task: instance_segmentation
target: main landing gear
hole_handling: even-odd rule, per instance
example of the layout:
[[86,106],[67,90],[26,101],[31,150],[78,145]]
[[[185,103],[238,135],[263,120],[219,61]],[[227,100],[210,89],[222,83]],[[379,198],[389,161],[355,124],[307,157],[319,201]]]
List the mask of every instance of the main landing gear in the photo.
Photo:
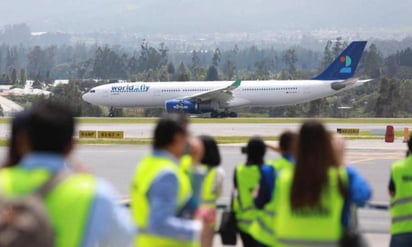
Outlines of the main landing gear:
[[230,112],[226,110],[226,111],[219,112],[217,111],[212,111],[210,115],[211,118],[237,118],[238,116],[239,115],[235,112]]

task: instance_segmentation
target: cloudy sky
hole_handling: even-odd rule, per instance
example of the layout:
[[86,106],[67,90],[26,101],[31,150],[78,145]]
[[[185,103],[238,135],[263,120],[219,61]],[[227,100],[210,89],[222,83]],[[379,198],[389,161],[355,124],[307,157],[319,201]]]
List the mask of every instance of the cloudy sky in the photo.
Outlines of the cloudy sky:
[[181,33],[214,32],[248,32],[294,30],[315,30],[327,28],[339,29],[344,28],[376,28],[399,29],[412,27],[412,0],[347,0],[343,1],[329,0],[187,0],[16,0],[10,1],[0,0],[0,26],[18,23],[26,23],[35,31],[93,32],[98,31],[111,31]]

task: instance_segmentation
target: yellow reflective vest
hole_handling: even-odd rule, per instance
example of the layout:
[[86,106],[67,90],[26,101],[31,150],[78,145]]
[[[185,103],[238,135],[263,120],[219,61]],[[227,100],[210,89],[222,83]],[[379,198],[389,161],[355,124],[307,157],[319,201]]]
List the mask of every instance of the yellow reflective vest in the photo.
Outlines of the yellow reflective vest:
[[[45,205],[54,229],[56,232],[55,239],[57,247],[71,247],[82,246],[91,206],[96,187],[96,181],[93,176],[86,174],[75,174],[67,177],[48,193],[45,199]],[[31,193],[45,183],[50,178],[50,172],[46,169],[25,169],[18,166],[8,168],[0,169],[0,192],[7,197],[17,197],[26,195]]]
[[271,165],[274,167],[277,172],[281,171],[283,169],[287,168],[289,169],[294,167],[293,163],[286,159],[287,158],[282,157],[281,158],[274,160]]
[[[265,205],[263,209],[259,210],[255,220],[252,224],[250,228],[250,234],[253,238],[259,242],[268,246],[275,246],[275,233],[273,228],[276,214],[275,210],[274,197],[272,194],[272,199]],[[270,163],[273,168],[274,166],[275,174],[277,177],[283,169],[293,169],[293,165],[290,161],[283,157],[277,159]],[[275,189],[273,187],[273,192]]]
[[237,182],[237,194],[233,202],[233,208],[237,221],[239,230],[245,233],[250,233],[250,226],[257,217],[258,211],[255,206],[254,201],[254,197],[253,193],[257,193],[261,174],[258,165],[247,165],[241,164],[236,167],[235,175]]
[[216,176],[216,168],[214,167],[210,168],[204,165],[204,167],[207,171],[201,186],[201,199],[200,204],[203,206],[207,206],[211,207],[216,208],[216,204],[217,196],[219,196],[215,194],[213,190]]
[[345,167],[339,168],[330,168],[328,172],[329,180],[328,186],[323,189],[320,206],[316,208],[309,208],[296,210],[292,210],[290,201],[291,195],[291,187],[293,179],[293,169],[284,169],[277,178],[275,189],[275,207],[276,215],[274,227],[274,231],[276,235],[276,246],[286,247],[303,246],[309,247],[312,246],[337,246],[343,231],[341,220],[344,203],[344,199],[339,190],[338,182],[340,178],[343,183],[347,185],[347,175]]
[[189,241],[183,241],[153,234],[147,231],[149,217],[152,212],[148,201],[147,194],[153,182],[161,171],[168,170],[176,175],[178,182],[177,204],[176,213],[183,207],[191,196],[192,192],[189,178],[187,176],[184,171],[177,166],[174,162],[164,157],[150,155],[144,158],[138,166],[133,179],[131,207],[133,218],[138,228],[139,232],[135,238],[135,246],[142,247],[166,247],[196,246],[196,243]]
[[412,233],[412,155],[409,155],[406,159],[398,161],[393,164],[391,168],[391,173],[393,181],[395,185],[395,194],[393,198],[391,198],[390,211],[392,219],[391,230],[391,234]]

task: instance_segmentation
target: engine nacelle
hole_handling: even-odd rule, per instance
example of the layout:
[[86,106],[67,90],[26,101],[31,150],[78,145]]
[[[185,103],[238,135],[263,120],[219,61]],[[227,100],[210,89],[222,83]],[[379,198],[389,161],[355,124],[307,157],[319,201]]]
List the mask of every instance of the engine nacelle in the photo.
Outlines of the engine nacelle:
[[175,99],[173,100],[169,100],[165,102],[165,108],[167,112],[179,112],[191,114],[199,114],[211,112],[214,110],[210,101],[206,101],[200,102],[199,103],[188,100],[179,100]]
[[199,108],[197,103],[187,100],[169,100],[165,102],[165,108],[168,113],[177,112],[192,114],[199,114]]

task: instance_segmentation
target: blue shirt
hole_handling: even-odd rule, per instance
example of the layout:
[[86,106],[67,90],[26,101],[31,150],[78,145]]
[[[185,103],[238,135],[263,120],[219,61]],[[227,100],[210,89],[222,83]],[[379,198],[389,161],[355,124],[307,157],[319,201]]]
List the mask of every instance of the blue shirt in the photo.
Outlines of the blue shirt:
[[367,201],[371,198],[372,194],[370,187],[366,181],[355,168],[351,166],[347,166],[346,169],[348,176],[349,183],[347,188],[348,196],[348,200],[344,202],[344,207],[342,215],[342,223],[345,227],[349,225],[350,213],[350,204],[354,204],[357,206],[364,206]]
[[259,189],[258,194],[254,201],[256,208],[261,209],[271,200],[274,188],[274,186],[276,175],[275,168],[274,170],[273,166],[267,165],[261,165],[260,168],[261,175],[259,183]]
[[[136,231],[131,219],[130,215],[127,209],[119,205],[116,201],[119,197],[113,187],[103,179],[97,178],[95,195],[92,202],[89,216],[85,230],[83,242],[81,246],[84,247],[107,246],[129,246]],[[70,171],[63,156],[49,153],[31,153],[23,158],[21,165],[23,169],[46,169],[52,172],[57,172],[65,170]]]
[[[176,175],[169,170],[165,170],[160,172],[151,185],[147,194],[151,212],[149,216],[147,230],[150,233],[157,235],[171,238],[186,241],[195,240],[200,233],[202,227],[200,222],[189,219],[185,219],[178,216],[180,212],[177,212],[178,181]],[[165,151],[155,150],[152,155],[166,158],[171,160],[177,165],[177,160],[171,155]]]

